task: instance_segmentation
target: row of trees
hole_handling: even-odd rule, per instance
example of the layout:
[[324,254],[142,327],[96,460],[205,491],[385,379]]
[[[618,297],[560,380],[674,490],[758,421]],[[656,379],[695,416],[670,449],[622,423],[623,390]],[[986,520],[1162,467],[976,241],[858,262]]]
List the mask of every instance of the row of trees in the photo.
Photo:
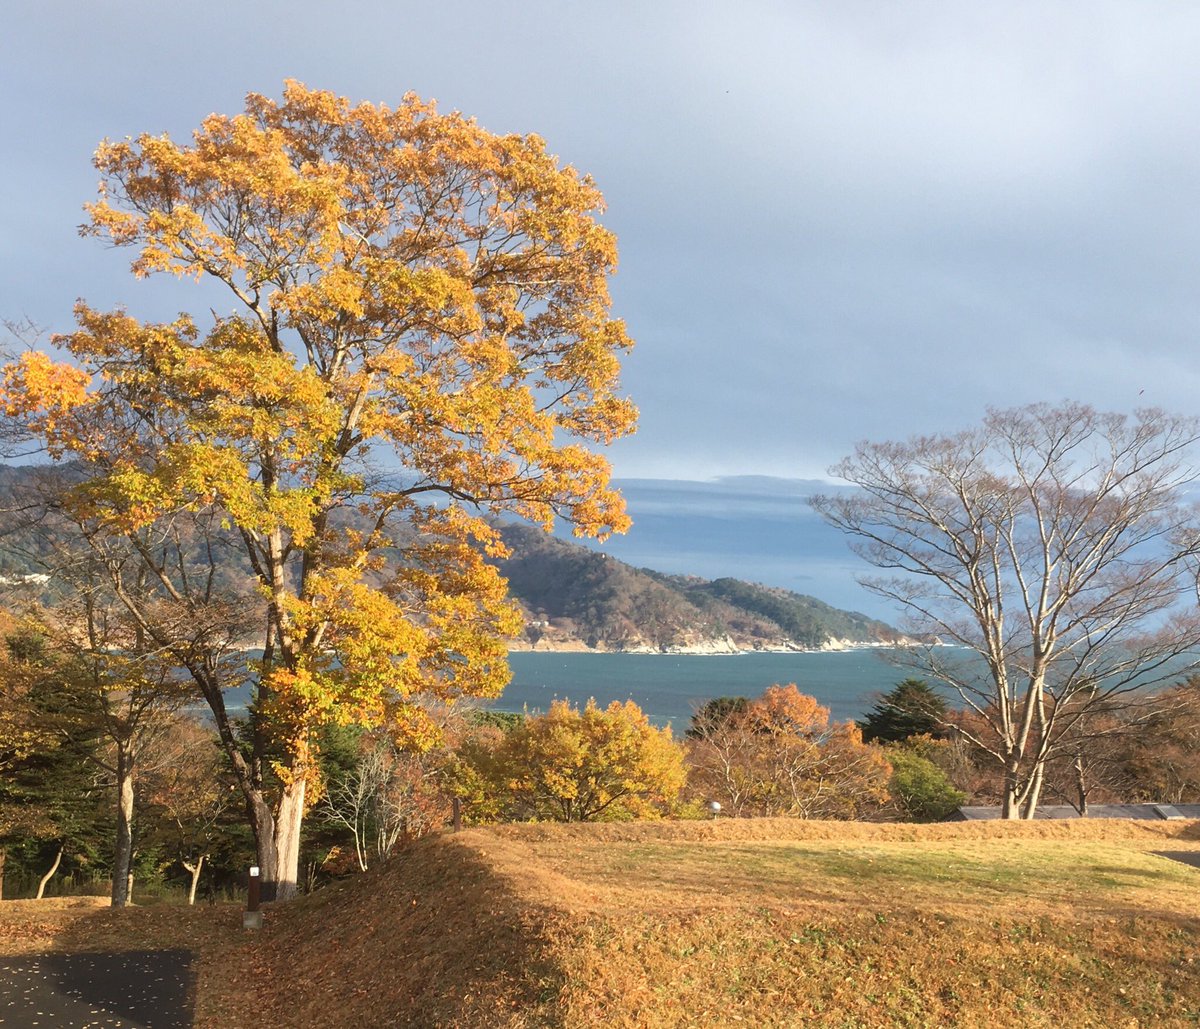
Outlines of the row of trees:
[[[944,693],[910,677],[883,696],[861,723],[830,723],[828,710],[793,686],[772,686],[757,698],[720,697],[697,711],[682,739],[652,725],[633,703],[578,709],[557,701],[544,716],[506,715],[431,704],[427,716],[438,732],[437,743],[419,751],[385,729],[330,728],[321,734],[302,851],[307,881],[373,866],[410,841],[451,824],[520,820],[585,821],[671,816],[703,817],[710,801],[720,802],[722,816],[938,820],[965,802],[995,803],[1005,789],[988,749],[973,742],[988,733],[987,723],[972,711],[950,709]],[[232,881],[254,852],[249,828],[235,805],[235,782],[212,727],[181,710],[159,707],[137,721],[135,774],[117,777],[117,755],[131,746],[129,728],[115,733],[97,701],[93,668],[31,627],[8,621],[0,673],[4,704],[0,733],[0,883],[5,852],[12,847],[20,872],[53,876],[63,855],[73,876],[111,878],[114,905],[127,902],[135,864],[141,877],[182,880],[193,900],[207,865],[209,888]],[[1085,815],[1089,802],[1116,800],[1188,801],[1200,798],[1200,684],[1188,683],[1093,718],[1092,730],[1067,757],[1048,763],[1043,786],[1047,798],[1073,804]]]
[[[1143,692],[1095,707],[1057,738],[1043,769],[1042,797],[1053,803],[1070,805],[1085,817],[1092,803],[1154,802],[1175,804],[1200,802],[1200,678],[1193,677],[1166,689]],[[995,759],[995,724],[971,709],[955,709],[947,702],[947,691],[935,691],[925,680],[908,678],[884,695],[861,723],[864,739],[885,746],[894,767],[893,792],[906,754],[929,758],[959,793],[959,804],[969,796],[976,804],[1000,804],[1008,782]],[[992,745],[980,746],[974,741],[983,739]]]
[[[631,702],[579,709],[558,701],[543,715],[526,717],[475,712],[470,718],[444,704],[429,711],[440,737],[437,745],[416,752],[396,732],[354,729],[328,730],[321,739],[319,770],[310,787],[314,816],[304,840],[311,860],[330,872],[363,869],[389,856],[398,846],[456,820],[476,823],[509,820],[585,821],[702,813],[704,801],[718,800],[727,814],[849,818],[880,812],[888,799],[889,759],[879,746],[865,744],[854,723],[830,724],[828,711],[792,686],[775,686],[758,698],[713,702],[697,713],[685,737],[677,742]],[[141,715],[136,735],[99,721],[91,669],[24,625],[9,625],[0,677],[7,703],[0,749],[5,785],[0,791],[0,847],[15,846],[25,867],[69,847],[72,872],[108,869],[114,905],[128,901],[135,854],[142,856],[141,870],[186,869],[192,899],[207,861],[218,859],[209,879],[233,872],[221,863],[246,852],[251,838],[232,801],[234,778],[213,731],[188,713],[162,708]],[[136,756],[122,778],[116,774],[118,755],[132,749]]]

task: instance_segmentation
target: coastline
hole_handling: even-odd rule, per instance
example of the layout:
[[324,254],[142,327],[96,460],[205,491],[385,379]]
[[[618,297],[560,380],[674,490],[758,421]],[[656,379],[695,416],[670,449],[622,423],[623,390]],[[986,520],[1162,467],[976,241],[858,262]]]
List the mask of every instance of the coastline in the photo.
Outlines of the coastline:
[[912,640],[878,641],[830,640],[818,647],[805,647],[795,644],[780,644],[758,647],[741,647],[729,639],[696,644],[671,645],[662,649],[645,645],[625,648],[591,647],[579,640],[530,643],[510,640],[508,653],[581,654],[659,656],[737,656],[757,654],[817,654],[852,653],[870,650],[881,650],[912,645]]

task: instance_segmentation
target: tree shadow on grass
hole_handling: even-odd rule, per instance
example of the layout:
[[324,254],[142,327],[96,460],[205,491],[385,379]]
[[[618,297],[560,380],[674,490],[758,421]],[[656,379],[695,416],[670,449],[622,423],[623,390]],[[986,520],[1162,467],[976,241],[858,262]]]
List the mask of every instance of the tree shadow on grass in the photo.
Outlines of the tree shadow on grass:
[[263,1025],[352,1029],[386,1026],[548,1026],[562,1023],[558,1003],[564,974],[557,958],[564,943],[557,913],[522,898],[480,851],[445,837],[421,841],[373,870],[266,913],[266,923],[243,967],[231,967],[221,988],[239,990],[254,998],[256,1012]]

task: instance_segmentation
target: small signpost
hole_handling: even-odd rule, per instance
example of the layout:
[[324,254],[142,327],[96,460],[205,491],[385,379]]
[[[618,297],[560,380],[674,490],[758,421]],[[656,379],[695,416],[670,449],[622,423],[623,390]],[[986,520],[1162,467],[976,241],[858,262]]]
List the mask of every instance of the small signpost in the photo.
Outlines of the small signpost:
[[243,912],[243,929],[261,929],[263,924],[263,915],[260,909],[260,891],[261,887],[260,874],[260,867],[252,866],[249,871],[247,907]]

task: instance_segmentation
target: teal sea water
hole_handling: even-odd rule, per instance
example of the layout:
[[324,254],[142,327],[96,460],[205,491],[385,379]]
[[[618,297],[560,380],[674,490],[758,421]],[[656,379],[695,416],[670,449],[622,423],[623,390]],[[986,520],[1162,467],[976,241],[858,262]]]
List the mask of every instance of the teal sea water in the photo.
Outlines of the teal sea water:
[[[509,654],[513,680],[500,698],[482,705],[500,711],[543,713],[554,699],[565,699],[580,707],[591,697],[604,707],[613,701],[634,700],[657,725],[672,724],[679,734],[685,729],[693,713],[706,701],[719,696],[757,696],[769,685],[792,683],[830,709],[834,721],[862,717],[880,696],[908,675],[927,677],[920,669],[902,664],[903,653],[880,648],[850,651],[773,654],[752,653],[727,656],[522,652]],[[1179,658],[1144,684],[1150,691],[1182,680],[1200,668],[1200,655]],[[240,716],[245,711],[251,688],[244,686],[225,695],[229,711]],[[972,653],[962,652],[963,672],[980,663]],[[952,707],[962,706],[957,694],[945,692]],[[207,711],[204,705],[196,704],[196,711]]]
[[502,697],[489,706],[501,711],[544,711],[554,699],[566,699],[579,706],[592,697],[603,707],[613,701],[634,700],[657,725],[670,723],[681,733],[694,711],[707,700],[726,695],[755,696],[772,684],[796,683],[800,689],[830,708],[834,721],[860,717],[872,706],[877,696],[905,677],[906,671],[888,660],[890,652],[872,649],[855,651],[717,656],[521,652],[509,654],[514,678]]
[[[512,680],[500,698],[482,705],[499,711],[543,713],[554,699],[565,699],[581,707],[592,697],[601,705],[633,699],[657,725],[672,724],[681,733],[694,713],[705,701],[723,695],[757,696],[769,685],[792,683],[830,709],[835,721],[861,717],[879,696],[909,674],[921,674],[897,665],[894,652],[882,648],[851,651],[771,654],[753,653],[726,656],[529,652],[509,653]],[[228,711],[241,717],[250,699],[251,687],[243,686],[225,694]],[[197,703],[196,711],[207,710]]]

